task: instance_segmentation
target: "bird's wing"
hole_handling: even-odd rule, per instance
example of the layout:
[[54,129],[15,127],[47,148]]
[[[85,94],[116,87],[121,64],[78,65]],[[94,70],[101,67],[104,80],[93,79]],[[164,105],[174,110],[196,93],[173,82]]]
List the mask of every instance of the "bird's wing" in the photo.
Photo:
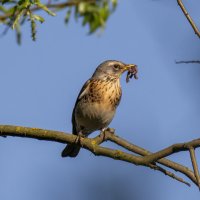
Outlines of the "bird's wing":
[[73,128],[72,129],[72,133],[76,135],[78,134],[76,130],[76,125],[75,114],[75,110],[77,105],[80,100],[81,99],[88,93],[90,84],[91,82],[90,78],[87,82],[86,80],[86,83],[85,83],[80,91],[75,103],[72,114],[72,124]]

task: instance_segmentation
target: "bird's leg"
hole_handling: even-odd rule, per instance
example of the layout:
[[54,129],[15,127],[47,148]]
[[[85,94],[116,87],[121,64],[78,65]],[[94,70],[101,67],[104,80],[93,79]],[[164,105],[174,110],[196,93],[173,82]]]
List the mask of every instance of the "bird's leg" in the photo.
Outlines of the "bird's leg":
[[106,135],[106,131],[107,131],[112,134],[116,133],[115,132],[115,129],[114,128],[110,128],[109,127],[101,129],[100,138],[101,136],[102,140],[106,140],[107,139]]
[[82,132],[81,130],[79,133],[78,131],[77,137],[74,143],[77,144],[81,144],[79,145],[83,146],[81,140],[83,138],[85,138],[85,136]]

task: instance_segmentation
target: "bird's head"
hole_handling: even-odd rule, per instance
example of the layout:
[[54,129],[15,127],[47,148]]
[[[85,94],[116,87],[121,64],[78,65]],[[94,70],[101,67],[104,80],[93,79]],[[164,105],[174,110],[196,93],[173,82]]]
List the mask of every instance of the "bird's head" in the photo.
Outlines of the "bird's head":
[[126,64],[120,61],[112,60],[107,60],[100,64],[95,71],[92,77],[94,78],[103,79],[107,78],[108,76],[116,79],[120,78],[121,75],[126,71],[132,71],[130,70],[137,66],[133,64]]

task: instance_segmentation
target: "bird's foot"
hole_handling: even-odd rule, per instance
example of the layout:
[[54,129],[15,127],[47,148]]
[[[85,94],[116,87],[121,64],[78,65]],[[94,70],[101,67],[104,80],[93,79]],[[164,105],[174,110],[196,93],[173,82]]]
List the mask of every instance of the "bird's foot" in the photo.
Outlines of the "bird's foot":
[[82,139],[85,138],[85,135],[81,132],[79,132],[76,139],[74,143],[77,144],[81,145],[83,148]]
[[108,128],[110,127],[106,128],[103,128],[101,131],[100,136],[102,139],[103,140],[107,140],[107,132],[108,132],[112,134],[116,133],[115,132],[115,129],[113,128]]
[[109,127],[105,130],[113,134],[115,134],[115,129],[113,128],[109,128]]

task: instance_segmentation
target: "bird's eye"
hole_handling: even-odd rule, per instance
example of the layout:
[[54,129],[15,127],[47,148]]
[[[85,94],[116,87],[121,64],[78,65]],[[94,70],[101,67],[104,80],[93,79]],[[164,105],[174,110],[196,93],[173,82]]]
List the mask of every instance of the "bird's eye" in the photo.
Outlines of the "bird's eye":
[[115,65],[113,66],[115,70],[119,70],[120,68],[121,67],[117,64],[113,64]]

